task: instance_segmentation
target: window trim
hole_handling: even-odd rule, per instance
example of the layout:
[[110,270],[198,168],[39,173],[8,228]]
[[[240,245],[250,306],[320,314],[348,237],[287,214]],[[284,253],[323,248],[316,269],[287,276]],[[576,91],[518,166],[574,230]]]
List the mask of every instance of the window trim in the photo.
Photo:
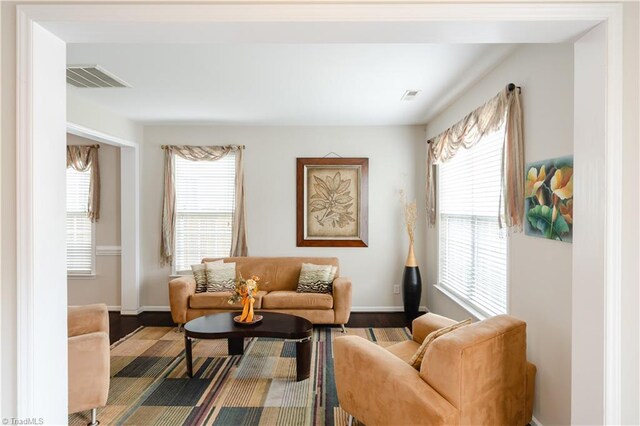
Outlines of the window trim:
[[[440,165],[436,165],[435,181],[436,189],[436,225],[433,229],[435,230],[436,246],[437,253],[436,274],[437,280],[434,286],[437,290],[470,314],[482,321],[483,320],[495,316],[494,314],[483,309],[455,290],[442,283],[440,275],[440,228],[441,224],[440,217]],[[506,269],[505,273],[506,279],[506,295],[505,314],[511,313],[510,300],[511,269],[510,264],[511,255],[510,252],[511,243],[510,232],[505,232]]]

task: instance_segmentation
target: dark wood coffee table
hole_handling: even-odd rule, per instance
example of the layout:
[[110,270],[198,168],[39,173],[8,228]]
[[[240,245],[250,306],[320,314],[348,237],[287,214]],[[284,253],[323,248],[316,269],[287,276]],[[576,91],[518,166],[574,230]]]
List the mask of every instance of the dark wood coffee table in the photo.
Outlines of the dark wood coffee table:
[[253,337],[264,337],[288,339],[296,340],[296,356],[297,382],[309,378],[310,373],[313,326],[311,322],[301,317],[287,314],[259,311],[255,313],[263,316],[263,320],[257,324],[249,325],[237,325],[232,318],[242,313],[232,312],[214,314],[200,317],[186,323],[184,327],[187,372],[189,377],[193,377],[192,355],[192,339],[218,339],[227,338],[229,355],[242,355],[244,351],[244,338]]

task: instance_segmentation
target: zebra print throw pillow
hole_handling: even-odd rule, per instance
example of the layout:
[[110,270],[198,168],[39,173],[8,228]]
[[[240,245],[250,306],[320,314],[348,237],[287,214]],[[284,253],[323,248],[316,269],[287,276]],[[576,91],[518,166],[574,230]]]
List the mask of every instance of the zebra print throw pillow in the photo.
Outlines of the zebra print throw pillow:
[[206,268],[205,264],[201,264],[191,265],[191,267],[196,284],[195,292],[197,293],[206,292],[207,287]]
[[233,289],[235,285],[236,273],[236,262],[225,263],[212,262],[206,264],[207,287],[206,292],[213,292],[228,291]]
[[304,293],[332,293],[332,284],[337,268],[330,265],[316,265],[307,263],[303,263],[302,266],[297,288],[297,292]]

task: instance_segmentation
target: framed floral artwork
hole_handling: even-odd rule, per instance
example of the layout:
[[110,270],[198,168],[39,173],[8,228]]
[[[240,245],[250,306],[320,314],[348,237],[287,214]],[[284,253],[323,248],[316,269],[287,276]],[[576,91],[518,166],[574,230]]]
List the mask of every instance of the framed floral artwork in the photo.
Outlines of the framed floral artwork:
[[367,247],[368,243],[368,158],[297,158],[297,247]]
[[527,164],[525,170],[526,174],[525,179],[526,183],[525,194],[525,234],[533,236],[567,242],[572,242],[573,212],[573,156],[568,156]]

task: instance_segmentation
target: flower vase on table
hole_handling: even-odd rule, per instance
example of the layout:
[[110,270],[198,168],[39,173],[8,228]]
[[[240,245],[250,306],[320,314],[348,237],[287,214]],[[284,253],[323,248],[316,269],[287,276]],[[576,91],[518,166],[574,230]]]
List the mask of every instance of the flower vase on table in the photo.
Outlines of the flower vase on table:
[[232,294],[228,300],[229,305],[241,302],[243,309],[241,315],[234,317],[234,322],[241,324],[254,324],[262,320],[262,315],[254,315],[254,309],[255,297],[258,291],[258,285],[259,277],[255,276],[245,280],[241,275],[236,283]]

